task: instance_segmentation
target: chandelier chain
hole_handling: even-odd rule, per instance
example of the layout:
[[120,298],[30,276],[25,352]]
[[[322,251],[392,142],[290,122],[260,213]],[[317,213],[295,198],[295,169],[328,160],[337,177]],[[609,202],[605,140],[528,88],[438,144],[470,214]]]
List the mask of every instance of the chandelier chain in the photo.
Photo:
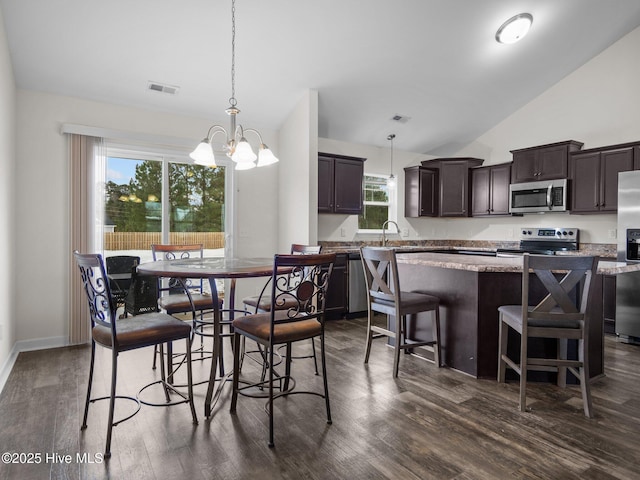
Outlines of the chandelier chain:
[[235,107],[237,103],[235,96],[235,35],[236,31],[235,26],[235,0],[232,0],[232,44],[231,55],[232,59],[231,64],[231,84],[232,88],[231,97],[229,100],[230,106]]

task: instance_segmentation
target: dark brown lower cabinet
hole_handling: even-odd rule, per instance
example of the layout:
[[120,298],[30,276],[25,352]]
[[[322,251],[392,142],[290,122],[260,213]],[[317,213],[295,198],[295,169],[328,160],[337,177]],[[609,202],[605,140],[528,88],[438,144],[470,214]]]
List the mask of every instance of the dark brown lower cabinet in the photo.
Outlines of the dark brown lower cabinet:
[[612,275],[603,275],[603,296],[602,300],[603,304],[604,333],[608,334],[615,334],[616,295],[616,276]]
[[345,316],[348,309],[348,259],[349,257],[347,253],[338,253],[334,265],[332,275],[329,281],[325,306],[325,315],[327,319],[337,319]]

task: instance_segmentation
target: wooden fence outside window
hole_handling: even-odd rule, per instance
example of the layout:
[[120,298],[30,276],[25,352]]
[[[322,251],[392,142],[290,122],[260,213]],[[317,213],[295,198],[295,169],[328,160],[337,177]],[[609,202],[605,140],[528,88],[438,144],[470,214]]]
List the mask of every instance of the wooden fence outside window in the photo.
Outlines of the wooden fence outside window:
[[[117,250],[149,250],[152,244],[161,244],[161,232],[106,232],[104,235],[104,250],[110,251]],[[203,244],[203,249],[217,249],[224,248],[225,244],[225,236],[224,232],[171,232],[169,238],[171,244]]]

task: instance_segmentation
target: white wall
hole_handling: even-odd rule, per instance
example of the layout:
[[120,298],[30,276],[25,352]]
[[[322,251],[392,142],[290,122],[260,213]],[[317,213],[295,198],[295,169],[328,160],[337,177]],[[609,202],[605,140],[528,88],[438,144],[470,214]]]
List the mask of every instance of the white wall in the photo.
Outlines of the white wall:
[[4,25],[4,20],[0,10],[0,164],[0,230],[0,251],[5,253],[0,270],[0,390],[4,383],[4,379],[10,367],[8,363],[10,354],[15,340],[15,331],[16,319],[14,297],[15,254],[14,215],[14,201],[16,189],[14,187],[16,103],[16,89]]
[[[511,161],[510,150],[571,139],[584,142],[583,149],[640,140],[640,123],[637,118],[640,107],[640,89],[637,85],[640,74],[640,28],[638,28],[548,90],[455,155],[485,158],[485,165]],[[438,218],[404,219],[404,193],[402,168],[410,164],[416,165],[429,156],[396,152],[394,156],[394,174],[399,175],[398,198],[398,222],[402,229],[409,228],[409,239],[447,239],[514,240],[520,226],[569,226],[581,229],[581,242],[615,244],[616,240],[610,236],[616,229],[616,215],[586,215],[550,214],[515,217],[456,219]],[[348,241],[355,236],[357,221],[356,216],[319,215],[319,240]],[[319,150],[334,153],[343,153],[370,158],[365,164],[365,173],[378,171],[381,159],[388,158],[388,150],[383,154],[370,147],[339,143],[319,138]],[[341,236],[341,228],[345,228],[345,237]],[[409,162],[395,161],[399,157]]]
[[[15,316],[20,319],[16,326],[16,341],[45,339],[49,342],[66,342],[68,317],[67,266],[70,257],[68,231],[68,158],[66,137],[59,132],[62,123],[71,123],[124,131],[182,138],[198,142],[213,121],[178,116],[29,91],[18,91],[17,112],[17,162],[14,186],[20,197],[16,203],[14,229],[17,241],[14,256],[21,261],[15,277]],[[242,222],[238,227],[242,234],[237,246],[239,255],[265,255],[274,251],[277,240],[277,229],[263,229],[262,220],[277,209],[277,170],[266,167],[237,173],[237,204]],[[265,142],[277,151],[276,133],[262,130]],[[226,125],[228,118],[219,118],[216,123]],[[34,291],[39,296],[34,301]],[[46,284],[46,288],[35,288]]]
[[282,159],[279,164],[278,194],[279,198],[279,220],[277,224],[279,233],[278,252],[288,253],[292,244],[315,244],[317,240],[317,152],[318,92],[311,89],[303,96],[282,126],[279,133]]

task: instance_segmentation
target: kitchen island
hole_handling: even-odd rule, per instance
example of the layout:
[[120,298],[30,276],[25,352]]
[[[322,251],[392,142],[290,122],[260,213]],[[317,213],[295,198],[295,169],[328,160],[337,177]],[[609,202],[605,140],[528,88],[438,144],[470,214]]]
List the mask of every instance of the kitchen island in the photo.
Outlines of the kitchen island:
[[[441,253],[397,253],[400,280],[403,290],[424,291],[441,298],[441,329],[442,357],[447,366],[478,378],[496,378],[498,359],[498,306],[510,304],[519,304],[521,300],[522,257],[496,257],[461,255],[452,255]],[[612,275],[640,269],[640,265],[630,265],[614,262],[600,262],[594,285],[593,298],[590,307],[591,319],[589,329],[589,364],[591,379],[604,373],[603,352],[602,274]],[[430,328],[421,329],[419,325],[430,325],[430,322],[420,322],[420,315],[408,319],[408,331],[415,340],[430,340]],[[552,346],[542,340],[535,348],[547,352]],[[541,287],[539,292],[534,292],[534,301],[541,300],[543,293]],[[517,343],[510,340],[510,348],[517,347]]]

